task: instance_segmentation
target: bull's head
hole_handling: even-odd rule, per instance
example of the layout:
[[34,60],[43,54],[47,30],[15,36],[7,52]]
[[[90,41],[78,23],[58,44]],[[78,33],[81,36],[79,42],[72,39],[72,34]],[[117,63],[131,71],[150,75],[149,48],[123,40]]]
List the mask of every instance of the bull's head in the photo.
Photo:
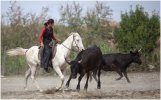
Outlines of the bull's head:
[[136,63],[141,64],[142,62],[140,58],[141,54],[140,51],[141,53],[141,49],[133,51],[130,51],[130,53],[132,57],[132,61]]

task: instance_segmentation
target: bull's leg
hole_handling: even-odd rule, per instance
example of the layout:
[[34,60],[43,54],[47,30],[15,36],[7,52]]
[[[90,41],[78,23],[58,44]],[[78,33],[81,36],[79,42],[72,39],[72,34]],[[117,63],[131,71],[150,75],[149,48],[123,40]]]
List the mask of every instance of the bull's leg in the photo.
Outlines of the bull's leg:
[[126,69],[125,71],[124,69],[123,73],[128,83],[130,83],[130,81],[127,75]]
[[121,72],[120,76],[121,75],[118,79],[117,77],[116,80],[120,80],[123,76]]
[[[56,91],[60,90],[63,86],[64,82],[64,76],[61,71],[59,67],[60,66],[56,66],[55,68],[54,66],[55,70],[61,79],[61,83],[60,87],[58,87]],[[63,91],[64,93],[64,88],[62,89]]]
[[120,67],[119,69],[116,65],[112,64],[111,67],[113,70],[117,72],[120,76],[119,78],[116,78],[116,80],[120,80],[123,76],[122,71],[121,73]]
[[76,89],[79,91],[80,89],[80,84],[82,77],[83,79],[84,74],[80,74],[79,78],[78,79],[78,84]]
[[31,69],[31,78],[34,84],[41,93],[43,91],[40,87],[36,80],[35,76],[36,72],[36,66],[32,66],[30,67]]
[[101,72],[101,68],[99,68],[98,71],[98,82],[97,89],[100,89],[101,87],[100,76]]
[[31,74],[31,72],[30,67],[25,73],[25,86],[24,87],[26,91],[27,89],[27,85],[28,79]]
[[87,78],[86,83],[84,87],[85,90],[87,90],[88,86],[89,75],[90,73],[88,71],[87,76]]
[[71,74],[66,84],[67,89],[68,88],[72,77]]
[[120,70],[116,70],[116,72],[121,76],[118,78],[116,78],[116,80],[120,80],[123,76],[122,72]]

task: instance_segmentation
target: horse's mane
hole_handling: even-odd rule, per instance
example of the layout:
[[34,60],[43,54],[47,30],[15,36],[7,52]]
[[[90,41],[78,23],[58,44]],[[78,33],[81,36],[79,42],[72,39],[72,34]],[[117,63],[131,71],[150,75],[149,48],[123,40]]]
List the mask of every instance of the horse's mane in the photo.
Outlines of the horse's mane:
[[80,36],[78,32],[72,32],[68,35],[71,36],[72,35],[76,36],[76,35]]

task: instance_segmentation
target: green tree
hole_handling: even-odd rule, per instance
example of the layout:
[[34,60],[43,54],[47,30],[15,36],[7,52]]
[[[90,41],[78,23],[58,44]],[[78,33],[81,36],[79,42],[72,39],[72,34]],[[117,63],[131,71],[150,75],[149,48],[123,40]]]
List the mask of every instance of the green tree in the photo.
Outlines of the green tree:
[[72,5],[66,4],[64,7],[63,4],[60,8],[60,17],[61,15],[60,22],[62,23],[70,28],[71,28],[72,31],[80,31],[80,29],[83,23],[82,18],[81,14],[82,16],[82,7],[78,4],[80,3],[73,2],[73,4]]
[[[110,23],[111,19],[112,11],[108,5],[107,6],[105,2],[96,2],[95,6],[93,7],[95,8],[89,9],[88,9],[85,16],[84,17],[84,21],[87,28],[86,33],[88,34],[86,34],[88,38],[87,42],[87,46],[89,43],[89,45],[94,44],[100,45],[102,48],[103,44],[105,49],[105,46],[108,50],[107,44],[107,40],[113,36],[110,34],[112,30],[111,29]],[[102,39],[102,42],[99,40]],[[90,36],[92,37],[89,37]]]
[[96,33],[94,34],[100,33],[98,34],[102,33],[105,34],[109,32],[110,30],[110,24],[109,26],[110,22],[112,13],[112,11],[109,6],[105,5],[107,4],[103,2],[96,2],[95,7],[91,9],[88,9],[84,18],[85,23],[87,26],[87,28],[91,29],[90,32],[91,33]]
[[152,16],[149,16],[147,12],[145,12],[143,7],[138,5],[137,5],[135,10],[132,10],[132,5],[130,11],[123,14],[121,14],[121,17],[120,28],[117,29],[114,33],[115,39],[118,44],[118,48],[122,51],[128,51],[135,48],[142,48],[142,52],[146,55],[152,51],[155,48],[157,39],[159,37],[160,33],[160,24],[159,17],[158,13],[152,12]]

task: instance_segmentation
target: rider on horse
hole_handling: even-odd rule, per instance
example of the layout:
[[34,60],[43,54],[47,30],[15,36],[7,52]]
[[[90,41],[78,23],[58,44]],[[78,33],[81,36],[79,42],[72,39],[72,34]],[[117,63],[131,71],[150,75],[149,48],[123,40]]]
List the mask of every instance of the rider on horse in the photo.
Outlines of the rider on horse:
[[41,46],[41,48],[43,48],[42,52],[41,53],[41,59],[40,63],[41,67],[43,67],[47,73],[48,71],[49,73],[48,69],[49,63],[51,60],[52,51],[52,47],[49,45],[52,41],[53,39],[55,43],[59,43],[60,41],[61,40],[57,39],[54,33],[53,28],[54,24],[54,20],[53,19],[49,19],[44,25],[44,27],[41,32],[39,38],[39,42]]

